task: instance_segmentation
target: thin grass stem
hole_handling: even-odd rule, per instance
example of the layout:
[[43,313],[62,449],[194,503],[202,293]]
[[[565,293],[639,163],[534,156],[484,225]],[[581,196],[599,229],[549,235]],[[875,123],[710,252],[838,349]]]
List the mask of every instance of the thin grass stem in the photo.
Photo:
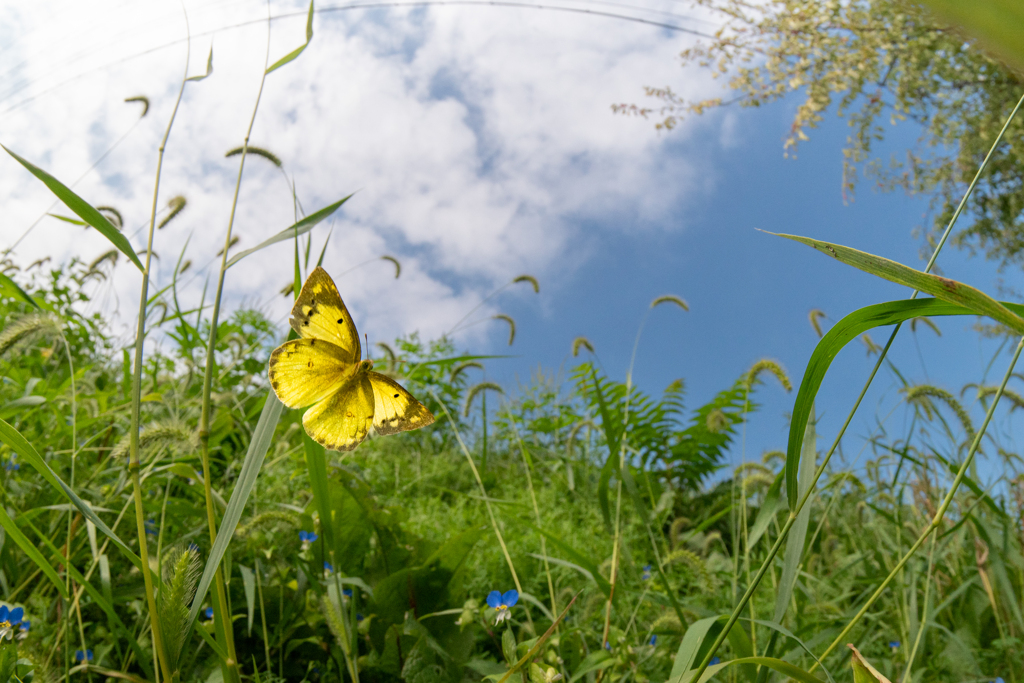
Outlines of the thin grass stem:
[[934,567],[934,556],[938,539],[938,535],[933,535],[929,557],[922,611],[920,620],[918,630],[915,636],[913,647],[907,661],[906,669],[900,683],[910,683],[910,677],[914,660],[920,645],[923,639],[923,635],[927,627],[928,608]]

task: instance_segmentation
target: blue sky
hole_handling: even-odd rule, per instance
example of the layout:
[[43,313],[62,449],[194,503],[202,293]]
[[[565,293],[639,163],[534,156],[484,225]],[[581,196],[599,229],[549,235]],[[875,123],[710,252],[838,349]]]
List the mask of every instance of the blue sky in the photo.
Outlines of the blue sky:
[[[701,405],[762,357],[778,359],[797,384],[816,341],[807,312],[820,307],[834,321],[861,306],[910,295],[905,289],[843,266],[801,245],[756,231],[790,232],[835,241],[920,267],[920,241],[910,233],[929,220],[927,199],[876,193],[865,183],[848,205],[839,193],[846,122],[829,117],[790,160],[782,148],[796,101],[706,115],[667,133],[655,131],[653,121],[612,115],[611,104],[644,101],[642,86],[670,86],[683,97],[702,99],[722,92],[706,71],[680,68],[677,55],[694,37],[601,17],[493,7],[433,7],[317,14],[314,40],[300,59],[268,77],[251,140],[285,159],[285,174],[256,158],[246,168],[236,229],[247,249],[294,220],[287,174],[308,212],[358,190],[331,226],[317,228],[316,249],[333,226],[326,261],[362,331],[379,340],[418,329],[426,338],[442,334],[497,287],[524,271],[541,280],[539,297],[521,286],[484,305],[478,318],[507,313],[518,322],[515,346],[507,348],[507,327],[500,320],[470,327],[455,338],[472,352],[515,354],[489,364],[488,375],[513,393],[539,368],[552,374],[571,366],[570,343],[581,334],[591,340],[607,373],[623,380],[638,325],[652,298],[671,293],[686,299],[690,312],[661,306],[648,319],[633,380],[652,394],[685,377],[689,406]],[[0,50],[0,141],[48,169],[94,203],[121,207],[137,248],[150,205],[155,155],[185,63],[184,25],[178,3],[0,2],[0,15],[10,30]],[[189,85],[168,147],[160,205],[179,192],[188,198],[188,208],[157,236],[156,288],[164,284],[185,241],[197,277],[184,284],[183,300],[197,304],[226,224],[238,161],[223,158],[243,137],[259,82],[268,37],[261,7],[232,0],[186,2],[193,38],[189,74],[201,73],[212,46],[215,68],[211,78]],[[982,376],[998,345],[969,331],[973,320],[940,320],[943,337],[904,330],[891,358],[912,382],[930,381],[953,392]],[[231,270],[225,294],[229,305],[256,305],[283,324],[289,304],[276,293],[290,277],[290,259],[281,247],[256,254]],[[835,433],[873,363],[857,343],[838,357],[819,400],[823,441]],[[44,218],[15,253],[25,264],[43,256],[92,259],[110,247],[101,238]],[[763,406],[747,428],[746,458],[784,447],[792,398],[770,380],[756,395]],[[6,239],[46,212],[52,200],[43,187],[11,160],[0,159],[0,179],[8,190]],[[109,315],[115,332],[128,340],[139,276],[123,264],[95,292],[95,306]],[[1018,273],[950,248],[939,261],[944,273],[995,294],[997,278],[1021,290]],[[271,60],[288,52],[304,40],[304,1],[280,0],[270,39]],[[891,377],[882,373],[853,425],[848,452],[899,399]],[[687,12],[668,0],[645,0],[621,11],[658,19],[658,11]],[[903,123],[882,149],[885,156],[914,142],[918,131]],[[139,107],[122,101],[139,93],[151,97],[150,115],[139,121]],[[402,278],[393,280],[384,253],[402,260]],[[997,426],[1012,446],[1012,425],[1002,411]],[[894,430],[905,429],[904,413],[898,409],[886,423]],[[117,142],[115,149],[93,171],[88,169]]]

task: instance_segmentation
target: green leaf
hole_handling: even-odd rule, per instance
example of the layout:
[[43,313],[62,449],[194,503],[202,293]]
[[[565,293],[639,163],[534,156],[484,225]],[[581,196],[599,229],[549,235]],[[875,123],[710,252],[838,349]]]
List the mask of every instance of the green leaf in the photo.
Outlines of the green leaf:
[[312,440],[303,428],[302,437],[306,459],[309,480],[314,500],[314,504],[319,514],[320,522],[320,530],[323,535],[325,546],[331,550],[335,549],[335,538],[326,464],[325,450],[323,446]]
[[582,660],[570,679],[569,683],[575,683],[589,673],[595,671],[602,670],[611,666],[616,662],[607,650],[602,649],[591,652]]
[[247,453],[223,518],[194,597],[187,623],[194,624],[218,566],[232,538],[263,463],[284,406],[272,391],[268,395],[251,439]]
[[502,635],[502,652],[509,666],[513,666],[518,659],[517,650],[517,645],[515,637],[510,626],[508,625]]
[[242,565],[238,565],[241,572],[246,600],[248,621],[247,626],[247,634],[251,636],[251,634],[254,618],[255,596],[255,576],[252,570]]
[[[809,360],[794,404],[788,441],[786,468],[798,467],[800,452],[806,427],[815,398],[823,380],[837,354],[851,341],[857,338],[860,334],[876,327],[902,323],[915,317],[930,317],[954,315],[974,315],[977,311],[936,299],[914,299],[888,302],[865,307],[857,310],[844,317],[822,337]],[[1014,316],[1024,314],[1024,305],[1001,302]]]
[[784,472],[778,474],[769,489],[748,534],[748,547],[754,548],[778,512],[786,507],[786,500],[782,499],[781,490]]
[[955,24],[970,36],[977,39],[981,45],[1020,71],[1024,71],[1024,45],[1021,41],[1021,35],[1024,30],[1024,6],[1017,0],[922,0],[921,4],[929,8],[942,18]]
[[719,621],[725,619],[725,615],[719,615],[698,620],[689,626],[684,635],[676,654],[673,666],[670,675],[670,681],[676,681],[693,668],[699,650],[711,628]]
[[854,683],[891,683],[889,679],[876,670],[860,653],[851,643],[847,645],[852,651],[851,664],[854,674]]
[[514,674],[518,672],[535,658],[574,604],[580,593],[577,593],[547,630],[538,638],[528,652],[513,665],[497,683],[505,683]]
[[769,233],[806,244],[842,262],[887,280],[910,287],[945,301],[972,309],[975,313],[989,317],[1005,325],[1019,334],[1024,335],[1024,319],[984,293],[964,283],[919,271],[894,261],[844,246],[804,237],[774,233]]
[[353,195],[350,195],[310,215],[252,248],[238,253],[227,261],[225,268],[229,268],[245,257],[268,246],[309,232],[312,228],[332,214]]
[[277,61],[266,70],[266,74],[270,73],[290,62],[297,58],[305,49],[309,44],[313,36],[313,26],[314,5],[313,0],[311,0],[308,12],[306,31],[306,41],[303,45],[289,53]]
[[213,70],[213,49],[211,44],[211,48],[208,57],[206,73],[202,75],[199,75],[187,78],[186,81],[200,81],[206,78],[212,74]]
[[113,226],[101,213],[63,184],[45,171],[37,167],[4,146],[0,145],[6,151],[41,181],[69,208],[82,219],[101,233],[135,264],[140,271],[144,271],[144,267],[135,253],[126,237]]
[[141,570],[142,564],[138,556],[95,514],[90,505],[81,499],[67,484],[63,482],[42,458],[35,449],[17,430],[5,421],[0,418],[0,440],[9,446],[42,475],[53,488],[61,492],[74,504],[76,508],[117,546],[133,564]]
[[37,309],[41,309],[40,304],[36,301],[6,274],[0,273],[0,295],[27,303]]
[[0,524],[6,532],[26,554],[43,572],[57,588],[61,596],[66,599],[68,597],[64,583],[50,563],[41,555],[34,544],[29,541],[10,517],[2,505],[0,505]]
[[[820,679],[794,665],[776,658],[756,656],[752,657],[744,657],[733,659],[708,667],[700,678],[699,683],[705,683],[726,668],[730,666],[749,664],[765,666],[801,683],[826,683]],[[691,683],[692,673],[678,679],[674,677],[670,678],[668,683]]]

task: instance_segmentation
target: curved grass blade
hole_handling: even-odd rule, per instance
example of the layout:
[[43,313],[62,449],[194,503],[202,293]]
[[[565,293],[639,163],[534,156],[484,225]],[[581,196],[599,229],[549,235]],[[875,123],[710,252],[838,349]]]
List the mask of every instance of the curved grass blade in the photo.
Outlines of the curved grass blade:
[[[700,678],[698,683],[705,683],[718,673],[730,666],[748,664],[755,664],[770,668],[801,683],[824,683],[826,682],[792,664],[776,658],[755,656],[733,659],[708,667]],[[670,678],[668,683],[692,683],[692,676],[683,676],[681,679]]]
[[187,623],[194,624],[214,576],[215,571],[227,549],[257,478],[284,407],[271,390],[268,395],[256,426],[244,461],[205,567],[192,603]]
[[141,569],[142,565],[138,556],[95,514],[90,505],[78,496],[67,484],[63,482],[42,458],[31,444],[13,427],[5,421],[0,418],[0,441],[4,442],[36,469],[53,488],[62,491],[81,513],[112,541],[136,567]]
[[750,527],[747,545],[752,548],[756,546],[761,537],[767,530],[771,522],[779,511],[786,508],[787,501],[782,499],[781,492],[784,472],[780,472],[770,486],[753,524]]
[[225,269],[229,268],[245,257],[268,246],[285,240],[292,239],[309,231],[320,222],[327,218],[354,195],[350,194],[342,199],[310,215],[252,248],[240,252],[229,259],[225,265]]
[[810,238],[786,234],[768,233],[803,243],[842,262],[887,280],[910,287],[945,301],[967,307],[980,315],[984,315],[1004,324],[1020,335],[1024,335],[1024,319],[976,288],[954,280],[919,271],[891,260],[844,246]]
[[56,571],[21,531],[2,505],[0,505],[0,525],[15,542],[43,572],[57,588],[64,600],[68,597],[65,585],[58,575]]
[[135,264],[140,271],[144,271],[144,267],[125,236],[120,232],[98,211],[69,188],[45,171],[39,168],[4,146],[0,145],[6,151],[48,187],[63,203],[82,219],[101,233]]
[[294,60],[304,51],[309,44],[313,36],[313,27],[314,5],[313,0],[311,0],[308,12],[306,31],[306,42],[301,46],[286,55],[267,68],[265,73],[268,74]]
[[542,636],[537,639],[533,647],[509,669],[499,681],[498,683],[506,683],[511,676],[521,670],[524,666],[528,665],[541,650],[546,642],[551,636],[577,599],[581,593],[577,593],[570,601],[563,611]]
[[201,75],[197,75],[192,77],[187,78],[186,81],[199,81],[203,80],[211,75],[213,71],[213,50],[212,45],[208,57],[206,73]]
[[[847,315],[828,331],[817,345],[809,361],[795,401],[787,448],[786,477],[788,491],[798,491],[798,479],[799,453],[812,405],[822,382],[833,360],[843,347],[864,332],[879,326],[894,325],[919,316],[977,315],[977,311],[936,299],[912,299],[888,302],[864,307]],[[1024,306],[1004,302],[1000,304],[1014,315],[1024,314]]]
[[19,300],[32,306],[38,310],[42,310],[40,304],[36,301],[6,274],[0,273],[0,295]]

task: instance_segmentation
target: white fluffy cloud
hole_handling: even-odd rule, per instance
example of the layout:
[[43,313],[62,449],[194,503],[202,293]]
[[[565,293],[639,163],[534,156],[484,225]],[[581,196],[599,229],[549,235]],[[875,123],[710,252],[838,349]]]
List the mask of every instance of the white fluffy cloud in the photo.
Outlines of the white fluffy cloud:
[[[335,219],[324,265],[336,276],[363,262],[372,261],[338,278],[339,286],[363,329],[383,340],[414,329],[433,337],[447,330],[494,288],[523,271],[556,286],[572,286],[572,271],[611,232],[685,229],[679,210],[710,181],[706,170],[674,153],[648,121],[613,116],[609,104],[642,100],[642,85],[672,84],[686,96],[705,96],[718,86],[696,71],[682,76],[676,56],[689,40],[682,34],[614,19],[533,9],[480,6],[424,7],[318,12],[314,39],[302,57],[268,77],[250,142],[277,153],[307,213],[356,191]],[[121,209],[135,249],[143,250],[158,148],[185,65],[185,24],[177,2],[17,2],[8,0],[2,7],[0,67],[0,141],[69,184],[76,181],[119,137],[128,136],[74,188],[93,203]],[[209,79],[188,85],[167,149],[160,195],[161,209],[174,194],[187,196],[187,209],[156,236],[157,288],[166,283],[185,241],[195,276],[187,279],[182,296],[195,305],[224,238],[239,161],[223,154],[242,142],[258,88],[267,38],[266,7],[256,2],[186,2],[192,34],[190,74],[202,73],[211,44],[215,71]],[[248,158],[235,223],[239,249],[253,246],[294,221],[292,199],[286,176],[261,158]],[[286,242],[249,257],[228,273],[226,301],[262,304],[281,320],[288,303],[276,293],[291,275],[291,248]],[[91,259],[110,248],[102,236],[44,217],[14,252],[20,264],[42,257]],[[11,158],[0,158],[0,181],[7,190],[2,241],[6,247],[50,207],[52,196]],[[123,262],[98,300],[127,328],[137,305],[139,274]],[[305,6],[275,1],[273,15],[292,14],[271,24],[271,61],[302,43]],[[148,95],[151,112],[139,121],[140,104],[124,104],[125,96]],[[395,281],[391,264],[374,260],[387,253],[402,261],[402,277]],[[313,232],[316,255],[330,229],[326,224]],[[593,1],[576,6],[610,9]]]

